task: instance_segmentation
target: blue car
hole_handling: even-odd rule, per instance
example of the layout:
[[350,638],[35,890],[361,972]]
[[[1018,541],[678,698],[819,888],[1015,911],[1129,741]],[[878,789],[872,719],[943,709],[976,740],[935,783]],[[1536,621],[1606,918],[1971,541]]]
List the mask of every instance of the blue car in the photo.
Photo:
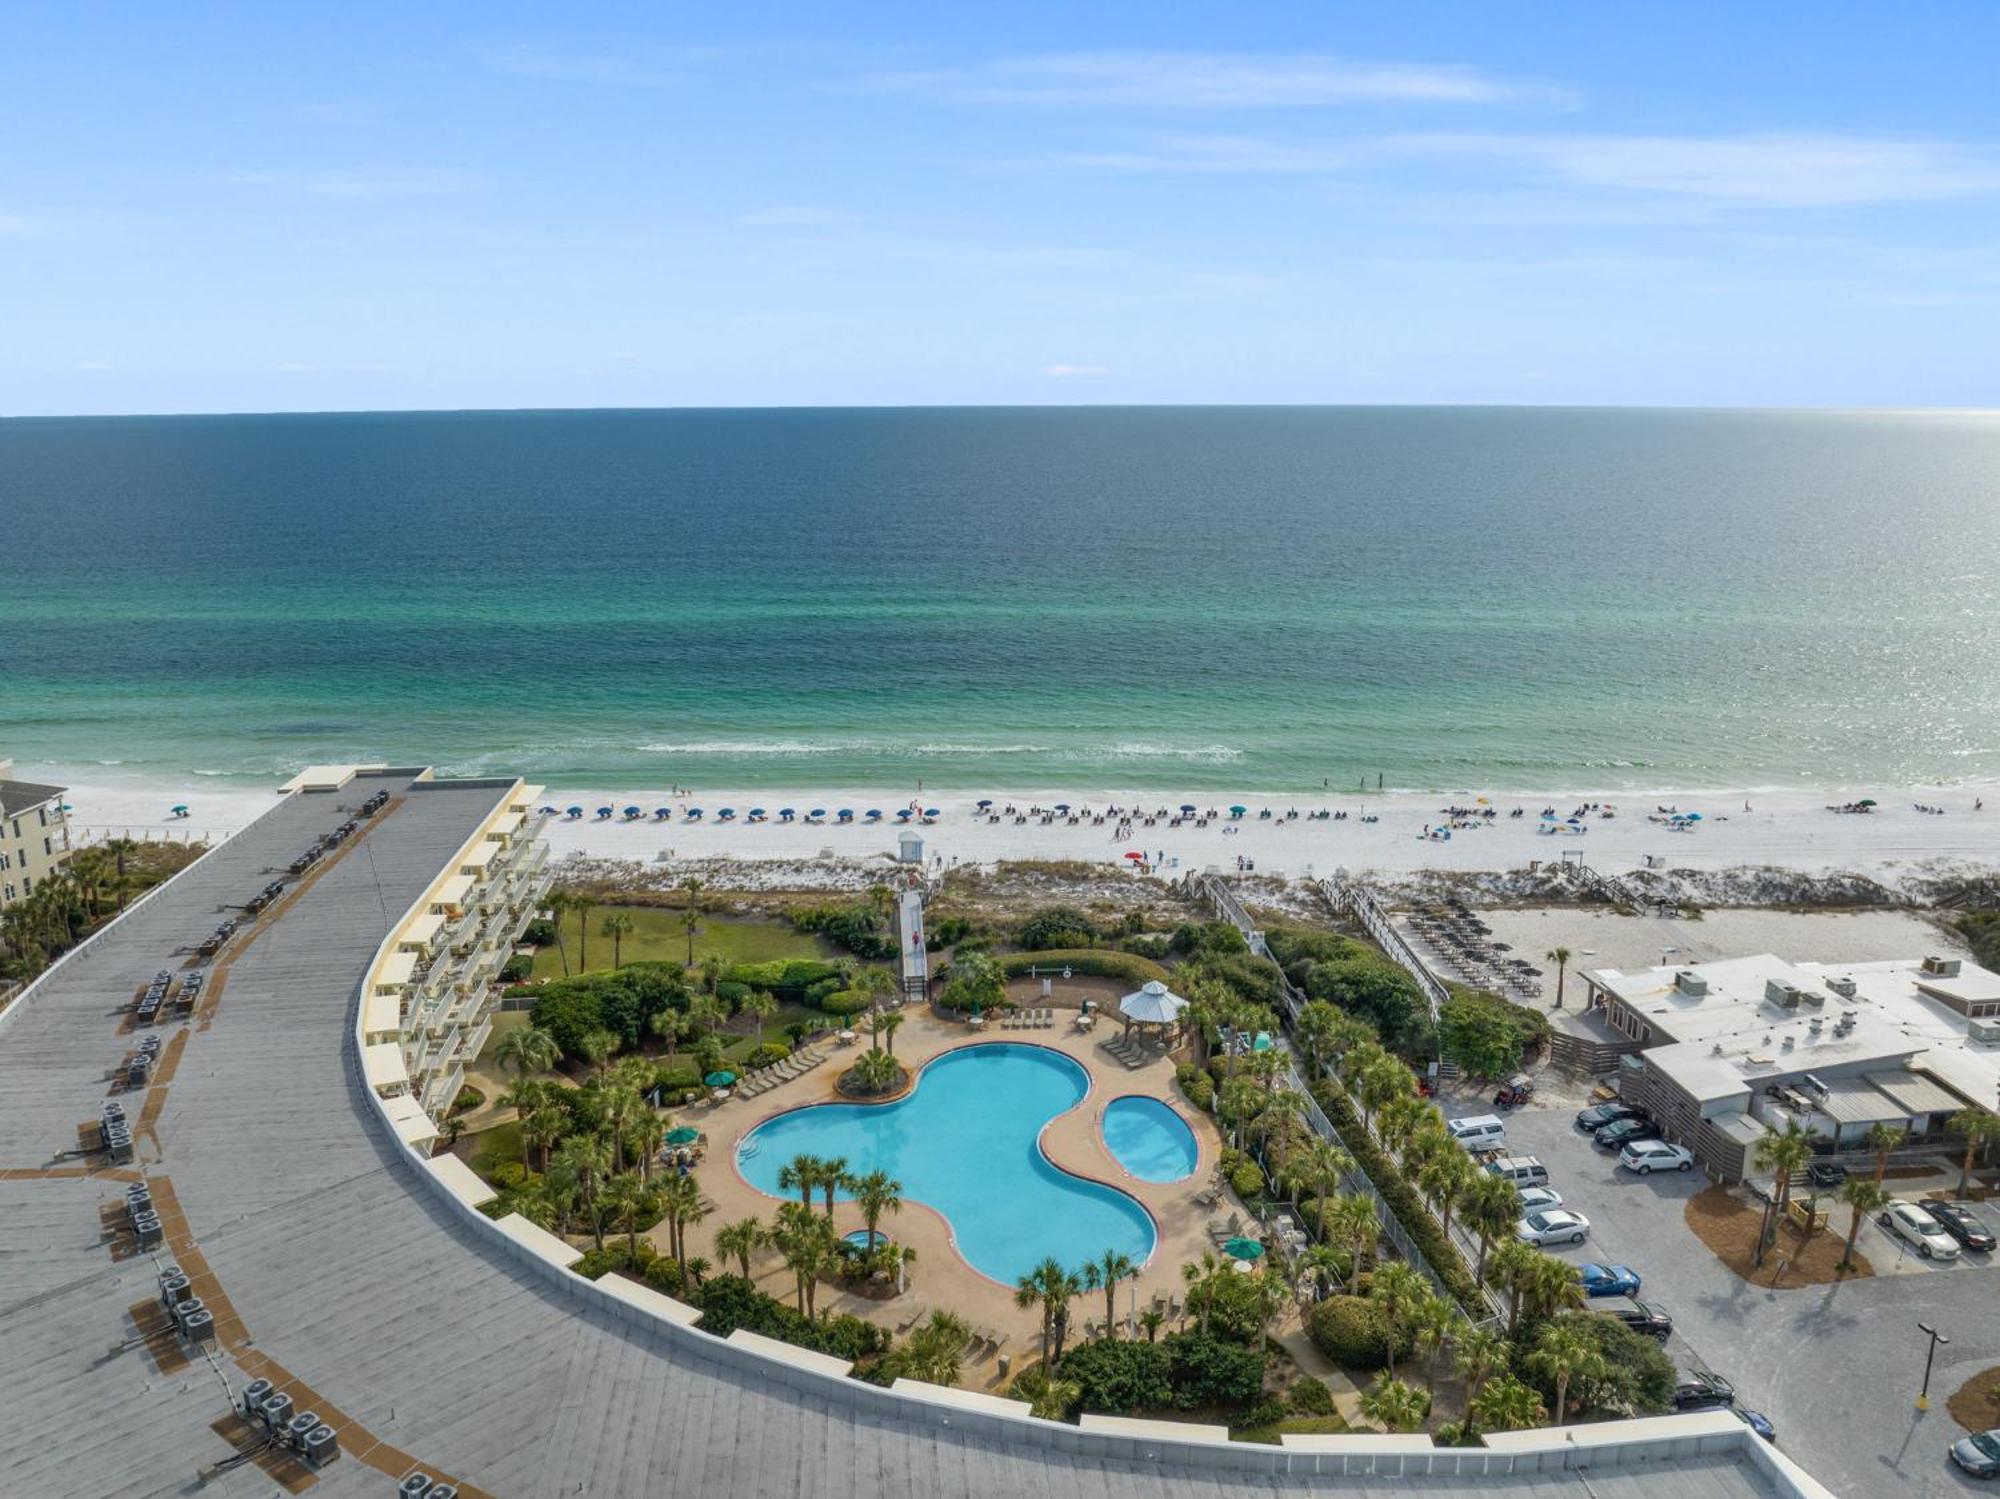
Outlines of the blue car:
[[1590,1297],[1617,1296],[1636,1296],[1641,1289],[1642,1279],[1638,1273],[1625,1265],[1608,1266],[1595,1263],[1585,1263],[1579,1267],[1578,1273],[1586,1295]]
[[1765,1441],[1776,1445],[1777,1439],[1774,1424],[1761,1413],[1737,1407],[1731,1407],[1731,1412]]

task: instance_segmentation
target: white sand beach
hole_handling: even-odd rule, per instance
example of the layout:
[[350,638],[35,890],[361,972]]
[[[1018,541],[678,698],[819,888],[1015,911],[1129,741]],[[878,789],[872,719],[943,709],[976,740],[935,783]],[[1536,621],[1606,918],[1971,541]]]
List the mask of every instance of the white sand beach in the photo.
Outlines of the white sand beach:
[[[546,837],[554,853],[650,863],[660,860],[871,858],[896,850],[896,809],[913,805],[939,810],[935,825],[920,828],[926,859],[959,864],[1031,859],[1091,860],[1123,865],[1134,851],[1167,875],[1249,861],[1258,873],[1293,877],[1347,871],[1396,877],[1421,870],[1500,871],[1579,852],[1594,867],[1614,874],[1645,867],[1649,856],[1673,868],[1707,871],[1775,865],[1807,874],[1852,873],[1894,884],[1916,872],[1936,875],[2000,870],[2000,785],[1965,784],[1883,791],[1568,792],[1532,795],[1476,791],[1296,797],[1109,791],[947,792],[915,798],[852,788],[684,793],[549,789]],[[103,771],[24,765],[16,773],[68,785],[78,837],[226,837],[260,814],[276,793],[212,783],[105,779]],[[1068,802],[1074,812],[1137,807],[1171,814],[1118,838],[1111,823],[989,820],[975,809],[982,797],[1019,812]],[[1498,815],[1443,839],[1426,837],[1448,806],[1476,807],[1483,795]],[[1582,832],[1543,832],[1542,810],[1552,805],[1562,820],[1585,803],[1609,804],[1615,816],[1586,815]],[[1203,827],[1169,824],[1183,803],[1222,814]],[[1702,814],[1685,832],[1653,820],[1664,806]],[[1827,810],[1868,795],[1879,805],[1865,815]],[[744,820],[751,807],[765,807],[772,820],[753,825]],[[827,810],[822,826],[803,821],[813,807]],[[880,825],[859,820],[872,807],[885,813]],[[854,809],[855,824],[835,823],[840,808]],[[627,806],[642,808],[643,821],[623,821]],[[800,814],[792,823],[775,820],[784,806]],[[666,823],[652,817],[662,806],[675,809]],[[176,803],[189,806],[185,819],[168,815]],[[736,810],[734,821],[715,820],[724,806]],[[1227,816],[1232,804],[1248,809],[1240,821]],[[1311,820],[1323,808],[1345,819]],[[573,806],[584,809],[581,820],[561,815]],[[599,807],[613,808],[613,820],[598,820]],[[682,820],[698,805],[702,820]]]

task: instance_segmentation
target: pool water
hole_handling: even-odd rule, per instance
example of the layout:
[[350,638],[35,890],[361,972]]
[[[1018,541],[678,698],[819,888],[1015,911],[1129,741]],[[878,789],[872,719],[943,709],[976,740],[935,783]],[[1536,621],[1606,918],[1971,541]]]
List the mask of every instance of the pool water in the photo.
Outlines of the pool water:
[[1051,1119],[1077,1106],[1089,1091],[1088,1075],[1080,1065],[1052,1050],[1013,1044],[982,1044],[948,1052],[924,1068],[911,1095],[885,1105],[821,1104],[783,1114],[756,1127],[737,1146],[737,1165],[747,1182],[774,1198],[797,1200],[776,1185],[783,1166],[799,1153],[845,1158],[850,1172],[882,1169],[901,1182],[906,1203],[932,1207],[948,1221],[959,1253],[979,1272],[1009,1285],[1051,1255],[1073,1270],[1113,1249],[1142,1264],[1156,1245],[1153,1219],[1136,1200],[1116,1188],[1071,1176],[1052,1165],[1040,1149],[1039,1133]]
[[1101,1127],[1105,1146],[1122,1167],[1134,1177],[1151,1183],[1170,1183],[1185,1180],[1195,1172],[1199,1157],[1198,1145],[1192,1129],[1170,1106],[1155,1098],[1139,1095],[1117,1098],[1107,1106]]

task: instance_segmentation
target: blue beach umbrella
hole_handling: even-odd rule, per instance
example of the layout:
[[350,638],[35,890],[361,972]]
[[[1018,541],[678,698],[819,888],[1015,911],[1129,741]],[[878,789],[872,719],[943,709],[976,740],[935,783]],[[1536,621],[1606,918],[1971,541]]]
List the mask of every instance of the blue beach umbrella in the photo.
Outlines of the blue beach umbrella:
[[933,807],[924,809],[923,816],[926,821],[935,821],[941,814],[940,809]]
[[719,809],[717,814],[718,820],[732,820],[736,815],[733,808],[726,807]]
[[1181,804],[1179,810],[1183,813],[1192,813],[1198,810],[1193,804]]
[[913,814],[909,808],[900,808],[895,815],[898,822],[906,822],[910,820]]
[[584,810],[580,805],[572,805],[567,810],[566,814],[570,819],[582,818]]
[[826,814],[825,809],[816,808],[810,810],[807,815],[809,819],[822,819]]
[[747,815],[752,818],[763,818],[766,814],[765,809],[761,807],[754,807],[749,810]]
[[794,809],[788,807],[780,809],[778,815],[781,820],[789,822],[795,818],[796,814]]
[[[170,809],[173,814],[180,815],[184,815],[188,813],[190,809],[187,804],[177,804]],[[545,808],[544,811],[551,810]]]
[[706,1075],[704,1081],[706,1085],[712,1088],[721,1088],[732,1084],[736,1079],[736,1073],[726,1070],[719,1070]]
[[1232,818],[1240,818],[1246,813],[1247,809],[1244,805],[1231,805],[1228,809]]
[[864,815],[867,820],[872,822],[878,821],[882,818],[883,814],[880,809],[870,808]]
[[977,801],[976,806],[981,809],[988,809],[995,803],[990,799],[981,799]]
[[1702,815],[1698,812],[1690,812],[1683,815],[1683,820],[1692,822],[1702,820]]
[[702,815],[702,809],[696,807],[687,809],[683,816],[685,821],[694,821],[700,819]]
[[839,820],[844,822],[852,820],[854,815],[853,810],[849,808],[842,808],[837,811],[836,815]]
[[1066,812],[1070,810],[1070,804],[1058,802],[1052,805],[1054,810],[1060,812]]
[[654,810],[654,815],[657,820],[666,820],[670,818],[672,809],[669,807],[659,807]]
[[624,810],[623,815],[628,819],[636,819],[642,816],[642,809],[636,805],[628,805]]

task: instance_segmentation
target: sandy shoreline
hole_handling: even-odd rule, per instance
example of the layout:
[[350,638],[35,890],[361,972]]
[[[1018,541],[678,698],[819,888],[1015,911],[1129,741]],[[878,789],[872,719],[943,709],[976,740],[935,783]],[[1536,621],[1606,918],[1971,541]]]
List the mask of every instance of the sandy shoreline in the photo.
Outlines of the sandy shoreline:
[[[960,864],[1023,859],[1072,859],[1124,864],[1127,851],[1140,851],[1169,874],[1251,860],[1260,874],[1405,873],[1426,869],[1481,871],[1513,869],[1575,851],[1600,870],[1616,873],[1644,867],[1649,856],[1676,868],[1710,870],[1773,864],[1806,873],[1849,872],[1890,880],[1918,869],[2000,869],[2000,785],[1963,784],[1865,792],[1770,791],[1742,792],[1512,794],[1404,792],[1305,798],[1149,792],[945,792],[922,799],[941,810],[937,825],[923,828],[926,856]],[[670,795],[666,792],[551,790],[546,805],[584,808],[584,819],[549,818],[545,835],[555,855],[653,862],[662,859],[810,860],[823,854],[862,860],[895,850],[894,812],[912,799],[875,790],[823,789]],[[271,806],[276,791],[189,781],[112,780],[100,769],[22,765],[15,774],[68,785],[77,837],[228,837]],[[1075,809],[1213,807],[1225,814],[1205,827],[1138,824],[1121,840],[1111,825],[986,821],[974,808],[985,795],[1021,810],[1068,801]],[[1486,794],[1498,817],[1441,841],[1422,836],[1449,804],[1473,805]],[[1564,817],[1584,802],[1609,803],[1617,815],[1586,818],[1582,834],[1543,834],[1540,812],[1551,804]],[[826,825],[745,822],[750,807],[828,810]],[[1692,831],[1675,832],[1647,818],[1663,805],[1703,814]],[[832,815],[842,808],[883,810],[884,824],[838,826]],[[1880,807],[1867,815],[1830,813],[1827,803],[1872,794]],[[643,822],[598,821],[596,808],[637,806],[646,814]],[[1320,808],[1349,814],[1344,820],[1307,820]],[[1242,821],[1228,821],[1225,809],[1238,802],[1249,810]],[[651,819],[661,805],[676,809],[666,824]],[[706,814],[697,824],[680,820],[695,805]],[[722,807],[734,807],[737,821],[714,821]],[[191,808],[185,820],[167,815],[177,802]],[[1917,803],[1944,807],[1943,816],[1917,812]]]

